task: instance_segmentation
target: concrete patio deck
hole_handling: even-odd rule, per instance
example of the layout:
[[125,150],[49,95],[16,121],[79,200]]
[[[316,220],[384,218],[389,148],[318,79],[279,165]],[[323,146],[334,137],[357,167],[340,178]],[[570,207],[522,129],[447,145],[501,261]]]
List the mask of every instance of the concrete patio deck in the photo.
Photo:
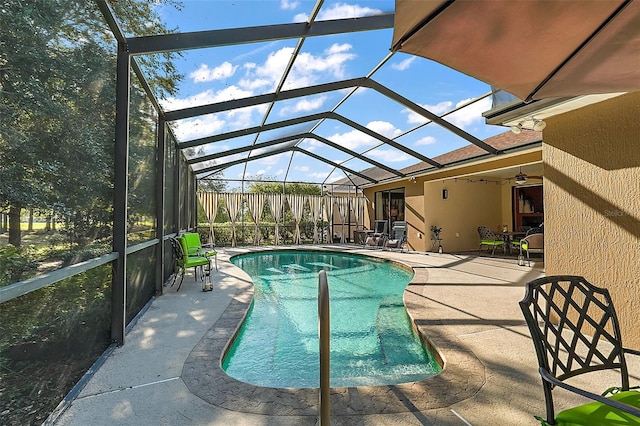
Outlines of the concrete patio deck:
[[[428,337],[447,362],[441,375],[420,382],[390,386],[333,388],[331,397],[332,425],[536,425],[533,415],[544,415],[544,402],[533,346],[517,302],[523,297],[525,282],[543,275],[541,264],[521,268],[510,260],[465,255],[409,253],[362,249],[356,246],[330,245],[315,248],[337,249],[396,260],[412,267],[416,274],[404,294],[407,309],[420,331]],[[53,423],[59,425],[316,425],[318,392],[314,389],[278,389],[262,388],[235,381],[222,372],[218,363],[223,350],[249,305],[253,292],[250,277],[228,261],[229,257],[250,249],[223,249],[218,255],[219,271],[214,273],[214,291],[204,293],[188,274],[180,292],[167,288],[164,295],[155,300],[126,337],[125,345],[114,350],[64,412]],[[601,375],[573,382],[599,389],[603,380],[611,378],[607,383],[618,383],[615,375]],[[571,395],[559,394],[558,405],[562,407],[584,401]]]

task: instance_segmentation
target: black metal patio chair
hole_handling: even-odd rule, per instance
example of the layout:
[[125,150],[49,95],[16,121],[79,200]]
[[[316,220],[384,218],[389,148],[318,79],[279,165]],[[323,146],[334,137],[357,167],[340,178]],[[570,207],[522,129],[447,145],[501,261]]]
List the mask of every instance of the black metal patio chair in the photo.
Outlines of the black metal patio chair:
[[491,248],[491,256],[494,257],[496,247],[505,245],[504,239],[493,232],[485,226],[479,226],[477,229],[480,239],[480,243],[478,253],[480,253],[483,245]]
[[[544,425],[640,425],[640,392],[631,389],[625,354],[640,355],[640,351],[624,348],[621,340],[619,324],[608,289],[595,287],[580,276],[548,276],[529,282],[526,286],[526,294],[520,305],[530,331],[537,356],[546,404],[546,419],[536,417]],[[620,386],[612,387],[599,394],[568,384],[565,380],[582,374],[611,369],[619,371],[621,378]],[[555,413],[552,391],[556,388],[561,388],[593,400],[585,404]]]

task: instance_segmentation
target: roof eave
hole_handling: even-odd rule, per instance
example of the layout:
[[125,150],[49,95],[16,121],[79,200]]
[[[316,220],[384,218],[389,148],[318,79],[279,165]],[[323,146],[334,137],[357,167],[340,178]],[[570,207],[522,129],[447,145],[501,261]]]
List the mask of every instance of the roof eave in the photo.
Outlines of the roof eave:
[[504,149],[502,155],[498,157],[489,153],[483,154],[473,157],[460,160],[445,164],[445,168],[440,168],[430,167],[424,170],[411,173],[407,173],[405,177],[401,178],[380,179],[378,183],[372,184],[361,184],[360,187],[364,189],[392,183],[404,181],[415,178],[425,177],[448,170],[457,169],[455,168],[488,162],[487,163],[498,158],[503,158],[515,155],[527,154],[533,152],[542,150],[542,141],[538,140],[530,143],[511,148]]
[[515,101],[501,105],[500,107],[489,110],[482,114],[487,124],[493,125],[512,126],[524,120],[534,117],[538,119],[543,119],[551,117],[614,97],[619,96],[627,92],[620,92],[618,93],[613,93],[589,95],[575,97],[546,99],[525,103],[521,101]]

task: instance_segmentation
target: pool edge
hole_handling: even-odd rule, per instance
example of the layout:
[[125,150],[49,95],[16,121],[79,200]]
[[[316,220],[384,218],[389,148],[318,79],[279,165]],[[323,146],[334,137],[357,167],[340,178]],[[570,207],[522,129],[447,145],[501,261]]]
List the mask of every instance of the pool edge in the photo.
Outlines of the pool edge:
[[[417,268],[397,260],[385,259],[374,253],[357,253],[380,260],[389,261],[412,270],[415,275],[404,291],[403,299],[412,323],[421,337],[443,361],[443,370],[435,376],[416,382],[382,386],[362,386],[355,388],[331,388],[332,415],[390,414],[422,411],[446,407],[469,398],[476,394],[486,382],[484,366],[472,352],[464,347],[457,337],[447,332],[446,327],[435,318],[430,318],[429,313],[421,302],[428,278],[427,268]],[[189,354],[182,371],[182,379],[191,392],[210,404],[234,411],[257,414],[317,416],[318,389],[302,388],[272,388],[255,386],[233,379],[222,370],[222,360],[253,300],[246,302],[239,299],[246,299],[253,291],[253,285],[249,290],[236,294],[221,316]],[[243,270],[231,264],[237,274]],[[313,251],[333,251],[337,250],[319,249]]]

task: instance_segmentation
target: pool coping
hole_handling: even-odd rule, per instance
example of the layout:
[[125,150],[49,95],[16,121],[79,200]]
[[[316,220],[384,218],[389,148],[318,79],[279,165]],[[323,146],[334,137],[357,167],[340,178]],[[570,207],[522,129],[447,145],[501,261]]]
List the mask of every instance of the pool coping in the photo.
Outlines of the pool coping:
[[[341,387],[331,388],[330,404],[332,415],[357,415],[402,413],[423,411],[447,407],[474,396],[486,382],[485,368],[481,361],[452,333],[436,318],[430,317],[424,302],[426,287],[429,277],[428,268],[412,266],[411,262],[403,262],[395,259],[391,261],[412,269],[415,275],[404,291],[403,297],[406,308],[414,326],[423,338],[441,358],[444,363],[443,371],[437,375],[420,381],[394,385],[378,386]],[[318,408],[319,390],[315,388],[281,388],[261,387],[239,381],[227,375],[221,366],[223,356],[248,311],[253,299],[253,285],[240,294],[236,294],[223,313],[191,351],[183,367],[181,377],[188,389],[195,395],[213,405],[238,412],[280,416],[317,416]],[[357,254],[387,260],[373,252]]]

